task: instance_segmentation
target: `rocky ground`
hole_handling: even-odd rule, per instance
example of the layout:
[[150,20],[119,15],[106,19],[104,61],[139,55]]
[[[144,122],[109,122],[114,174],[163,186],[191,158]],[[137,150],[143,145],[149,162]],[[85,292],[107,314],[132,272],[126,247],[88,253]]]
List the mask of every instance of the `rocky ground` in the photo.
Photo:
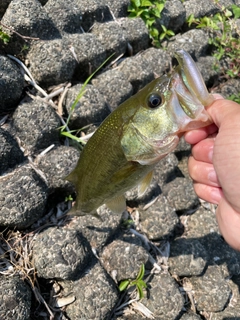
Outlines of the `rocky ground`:
[[[199,5],[198,0],[167,0],[161,22],[177,34],[160,49],[152,47],[145,24],[140,18],[129,19],[127,11],[129,0],[47,0],[0,0],[0,10],[2,29],[12,35],[8,45],[0,44],[0,213],[0,319],[8,320],[49,319],[92,320],[123,319],[195,320],[199,319],[226,320],[240,319],[240,254],[229,247],[221,236],[215,219],[214,206],[200,201],[195,194],[187,170],[187,160],[191,151],[189,146],[182,140],[177,149],[160,162],[156,170],[154,179],[147,193],[141,198],[137,198],[136,189],[127,193],[129,214],[122,217],[113,214],[104,206],[100,208],[102,221],[89,217],[67,217],[66,213],[71,206],[70,195],[74,195],[74,186],[62,179],[75,167],[80,152],[72,140],[60,135],[60,129],[84,81],[112,53],[116,53],[110,62],[94,77],[77,105],[69,123],[70,130],[84,128],[85,134],[92,131],[113,109],[149,82],[169,69],[175,48],[183,48],[191,54],[196,61],[208,86],[226,96],[239,92],[240,86],[239,80],[231,80],[215,88],[219,76],[212,66],[216,62],[210,54],[209,35],[201,29],[187,29],[183,22],[192,12],[197,17],[214,14],[220,10],[219,5],[240,5],[239,0],[220,0],[219,4],[206,0]],[[137,291],[134,285],[121,293],[117,287],[123,279],[135,280],[142,265],[146,266],[144,280],[148,286],[144,291],[144,298],[139,301]]]

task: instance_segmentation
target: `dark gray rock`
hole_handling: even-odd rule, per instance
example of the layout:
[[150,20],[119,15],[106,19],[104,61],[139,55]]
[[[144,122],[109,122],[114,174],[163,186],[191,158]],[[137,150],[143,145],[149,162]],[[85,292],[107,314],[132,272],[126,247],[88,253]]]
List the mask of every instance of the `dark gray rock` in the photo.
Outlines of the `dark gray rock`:
[[184,176],[186,178],[191,180],[192,182],[192,180],[189,174],[188,165],[188,158],[190,157],[185,157],[187,156],[183,157],[179,160],[178,165],[178,167]]
[[18,145],[18,143],[8,131],[1,128],[0,129],[0,174],[1,174],[10,169],[14,167],[24,161],[24,157],[23,153]]
[[129,0],[121,0],[123,1],[115,0],[105,0],[105,2],[108,6],[110,10],[113,14],[115,18],[124,17],[126,17],[128,14],[127,9],[130,2]]
[[127,49],[127,40],[126,38],[127,36],[125,31],[117,22],[113,21],[109,21],[111,22],[101,23],[96,23],[94,24],[92,30],[91,28],[91,33],[95,35],[105,49],[106,51],[106,56],[109,57],[112,53],[116,53],[115,54],[112,59],[114,60],[115,59],[120,55],[125,53]]
[[217,92],[224,96],[225,98],[229,98],[232,95],[238,96],[238,95],[240,91],[240,83],[239,79],[229,79],[229,80],[222,84],[220,88],[218,88]]
[[48,15],[52,20],[57,28],[62,32],[73,33],[82,33],[81,27],[82,19],[82,13],[79,2],[77,1],[67,0],[61,0],[57,1],[53,0],[48,0],[44,8],[46,11]]
[[115,215],[104,205],[97,210],[102,220],[96,218],[90,215],[73,217],[71,222],[69,222],[68,227],[81,232],[85,238],[89,241],[91,245],[97,252],[101,250],[105,244],[110,242],[112,240],[119,230],[120,225],[121,215]]
[[228,285],[232,291],[231,298],[228,303],[226,307],[223,311],[214,313],[216,312],[211,313],[212,319],[215,320],[223,320],[221,319],[228,320],[239,320],[240,318],[240,297],[239,290],[240,282],[240,278],[238,275],[237,277],[233,277],[233,278],[228,280]]
[[145,233],[150,240],[168,239],[172,237],[179,222],[178,216],[176,214],[174,209],[162,195],[160,195],[157,201],[152,205],[145,211],[139,209],[140,217],[140,227],[142,232]]
[[110,314],[118,299],[119,294],[115,284],[108,274],[106,272],[100,265],[97,261],[96,263],[89,268],[87,272],[83,277],[78,280],[74,281],[65,281],[60,283],[63,289],[62,293],[64,297],[65,296],[73,295],[76,300],[71,304],[67,306],[65,310],[68,317],[72,320],[86,319],[99,320],[105,320],[110,319]]
[[[12,0],[9,5],[2,19],[2,23],[12,28],[21,35],[29,37],[38,38],[42,40],[47,40],[59,37],[60,36],[59,32],[41,5],[39,1],[35,0]],[[11,37],[10,42],[8,45],[8,52],[15,54],[23,53],[22,50],[23,46],[27,44],[21,37],[16,34],[12,34]],[[5,33],[10,33],[9,29],[4,29]]]
[[184,23],[186,19],[186,11],[184,7],[182,2],[179,0],[167,0],[164,7],[163,11],[161,13],[160,24],[163,24],[166,28],[175,32],[176,32],[181,28]]
[[92,80],[92,83],[104,97],[110,108],[113,110],[122,103],[126,100],[131,97],[133,90],[132,85],[120,71],[116,69],[112,69],[105,72],[104,72]]
[[30,165],[24,165],[4,176],[0,177],[0,225],[7,227],[16,227],[20,229],[26,228],[43,216],[47,199],[48,191],[46,183]]
[[219,61],[214,57],[212,56],[208,56],[204,57],[200,57],[197,62],[197,65],[207,86],[211,85],[218,79],[219,75],[219,74],[217,71],[220,67]]
[[132,84],[133,88],[133,92],[134,94],[154,79],[154,75],[153,71],[151,67],[145,59],[140,55],[132,57],[130,57],[125,59],[121,62],[119,66],[119,70],[123,73],[127,80]]
[[186,234],[187,238],[199,238],[215,233],[219,234],[219,230],[218,227],[216,220],[215,214],[205,209],[202,206],[190,216],[188,218],[186,226]]
[[94,257],[89,244],[86,240],[80,233],[73,230],[62,227],[57,228],[55,227],[51,227],[36,235],[33,244],[33,263],[36,268],[38,276],[47,279],[74,280],[82,275],[91,261]]
[[177,178],[163,186],[162,191],[163,189],[163,194],[167,199],[169,203],[173,206],[178,213],[186,213],[197,208],[200,204],[199,199],[194,190],[192,182],[189,179],[178,177]]
[[85,32],[88,32],[95,22],[99,22],[101,23],[113,20],[113,18],[108,6],[105,2],[104,0],[90,0],[92,1],[86,0],[77,0],[77,3],[82,13],[82,26]]
[[39,152],[39,150],[49,147],[51,144],[60,145],[59,135],[60,136],[58,127],[59,128],[61,124],[60,120],[56,113],[51,106],[49,106],[43,102],[36,100],[32,100],[21,103],[13,115],[13,125],[16,131],[16,134],[19,138],[26,149],[31,152]]
[[201,274],[206,266],[207,258],[207,253],[203,245],[196,239],[191,239],[191,240],[183,238],[177,238],[171,243],[170,250],[170,256],[168,260],[169,267],[170,269],[170,273],[180,276],[196,276]]
[[204,16],[209,16],[214,14],[220,11],[220,7],[217,4],[210,0],[205,0],[200,6],[199,3],[197,0],[188,0],[183,2],[183,6],[185,7],[186,11],[186,17],[189,17],[192,13],[196,19]]
[[132,48],[132,54],[135,54],[142,50],[143,50],[147,49],[150,45],[150,41],[147,27],[141,18],[121,18],[123,19],[119,19],[119,22],[122,27],[125,31],[127,36],[126,35],[127,40],[131,46]]
[[208,312],[218,312],[223,310],[227,303],[229,299],[231,291],[227,283],[227,280],[225,280],[222,273],[218,266],[208,266],[207,270],[202,277],[193,277],[189,279],[193,289],[194,293],[194,297],[196,304],[197,310],[201,311],[204,310]]
[[179,143],[177,147],[174,151],[174,153],[176,156],[178,160],[178,168],[185,178],[187,178],[191,180],[188,169],[188,159],[191,154],[191,145],[187,143],[183,137],[182,137],[179,142]]
[[168,70],[171,62],[171,58],[168,53],[164,50],[159,48],[159,49],[152,47],[148,49],[143,51],[144,52],[140,53],[141,57],[145,60],[151,68],[154,74],[154,75],[159,76],[166,72],[167,68]]
[[160,161],[157,165],[154,170],[154,175],[153,180],[157,182],[160,185],[161,189],[164,185],[164,184],[176,178],[176,171],[178,164],[178,160],[174,153],[171,153],[167,155],[167,156],[160,160]]
[[64,40],[65,43],[68,47],[68,51],[70,48],[72,52],[72,56],[75,56],[77,63],[74,74],[74,79],[78,81],[85,81],[105,60],[107,58],[106,53],[104,48],[100,42],[94,34],[86,33],[82,34],[76,33],[78,34],[71,34],[65,35]]
[[148,299],[144,297],[141,301],[143,305],[144,305],[154,314],[154,318],[157,319],[171,320],[175,319],[179,316],[184,304],[184,299],[179,290],[177,284],[173,278],[167,274],[155,274],[148,283],[149,290],[149,294]]
[[143,320],[143,319],[145,320],[146,318],[145,316],[139,313],[134,313],[136,314],[129,314],[120,316],[115,319],[120,320]]
[[37,41],[33,43],[30,50],[27,55],[27,59],[29,60],[29,69],[33,76],[36,81],[45,88],[49,86],[54,85],[65,82],[71,80],[77,65],[77,62],[74,57],[70,50],[68,45],[64,39],[55,39],[48,41]]
[[189,53],[192,56],[194,60],[198,59],[201,56],[205,56],[207,52],[207,50],[209,46],[208,40],[209,40],[208,34],[202,30],[198,29],[193,29],[182,34],[178,34],[170,39],[167,45],[167,51],[173,56],[175,51],[178,49],[183,49]]
[[190,155],[191,151],[191,145],[185,141],[184,137],[180,138],[179,142],[175,150],[174,151],[175,154],[177,155],[178,159],[181,158],[181,155],[187,156]]
[[75,167],[79,158],[80,154],[78,150],[72,147],[60,146],[41,156],[36,159],[38,168],[43,172],[47,179],[49,189],[49,193],[54,193],[61,194],[61,197],[66,196],[74,192],[74,187],[69,182],[64,179]]
[[117,281],[121,281],[127,279],[135,279],[139,272],[140,267],[148,261],[148,253],[142,245],[142,243],[140,239],[133,235],[124,235],[124,236],[115,240],[105,247],[102,253],[100,258],[103,266],[106,271],[111,275],[113,271],[116,272],[116,277]]
[[[103,96],[95,87],[91,85],[87,85],[85,89],[84,88],[84,93],[77,104],[73,113],[70,120],[69,126],[73,129],[80,129],[90,124],[98,125],[110,114],[110,110]],[[68,90],[64,104],[67,111],[70,112],[71,107],[82,87],[82,84],[77,84]]]
[[194,313],[189,312],[191,313],[186,313],[179,319],[182,320],[201,320],[202,318],[198,315]]
[[22,94],[24,86],[24,78],[16,64],[12,60],[7,57],[0,55],[0,114],[6,114],[13,111],[16,108]]
[[218,265],[223,273],[225,278],[240,274],[240,253],[231,248],[224,240],[221,236],[219,232],[218,226],[216,220],[215,213],[200,207],[195,213],[188,217],[185,236],[190,242],[193,239],[197,238],[201,243],[204,247],[208,255],[207,259],[209,265]]
[[8,6],[12,0],[0,0],[0,17],[1,19],[4,14]]
[[30,320],[31,298],[32,295],[29,287],[20,277],[16,276],[4,276],[0,275],[0,285],[1,289],[0,298],[0,318],[6,320],[10,320],[14,319],[19,320]]

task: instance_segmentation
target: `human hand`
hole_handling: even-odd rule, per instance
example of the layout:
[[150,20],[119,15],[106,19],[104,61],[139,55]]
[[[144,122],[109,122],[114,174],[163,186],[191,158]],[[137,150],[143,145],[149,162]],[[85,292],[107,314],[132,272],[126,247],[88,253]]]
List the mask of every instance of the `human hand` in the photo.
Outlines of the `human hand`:
[[234,102],[223,99],[220,95],[215,95],[216,101],[206,109],[213,120],[213,124],[204,128],[190,131],[185,134],[185,140],[192,145],[192,155],[189,159],[188,167],[190,175],[194,182],[194,189],[198,196],[204,200],[218,205],[216,215],[220,230],[226,241],[235,249],[240,250],[240,105]]

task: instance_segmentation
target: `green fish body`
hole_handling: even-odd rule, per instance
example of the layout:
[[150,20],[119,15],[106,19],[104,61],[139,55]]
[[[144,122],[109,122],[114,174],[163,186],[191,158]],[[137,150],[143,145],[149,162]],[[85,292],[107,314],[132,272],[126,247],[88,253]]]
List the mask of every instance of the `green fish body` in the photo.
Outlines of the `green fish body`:
[[144,193],[150,183],[155,165],[177,146],[179,139],[184,132],[191,129],[205,126],[211,123],[204,107],[210,105],[213,101],[213,97],[208,93],[200,73],[190,55],[182,50],[178,50],[175,55],[180,65],[173,72],[154,80],[137,93],[122,104],[106,118],[86,144],[80,156],[77,166],[66,179],[72,182],[76,188],[77,196],[76,203],[69,214],[77,215],[96,214],[96,209],[104,203],[114,212],[120,213],[126,209],[124,193],[138,184],[140,195]]

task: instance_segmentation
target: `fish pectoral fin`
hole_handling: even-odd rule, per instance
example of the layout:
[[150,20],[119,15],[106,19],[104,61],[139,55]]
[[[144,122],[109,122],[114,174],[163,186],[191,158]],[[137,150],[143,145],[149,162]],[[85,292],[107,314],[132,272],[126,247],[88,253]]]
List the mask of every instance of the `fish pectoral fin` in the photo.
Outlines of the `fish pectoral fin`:
[[138,196],[140,197],[144,194],[151,183],[153,176],[153,171],[150,171],[143,179],[139,184],[138,187]]
[[105,203],[106,205],[113,213],[120,214],[124,211],[126,210],[126,201],[124,195],[121,195],[113,198],[109,201]]

